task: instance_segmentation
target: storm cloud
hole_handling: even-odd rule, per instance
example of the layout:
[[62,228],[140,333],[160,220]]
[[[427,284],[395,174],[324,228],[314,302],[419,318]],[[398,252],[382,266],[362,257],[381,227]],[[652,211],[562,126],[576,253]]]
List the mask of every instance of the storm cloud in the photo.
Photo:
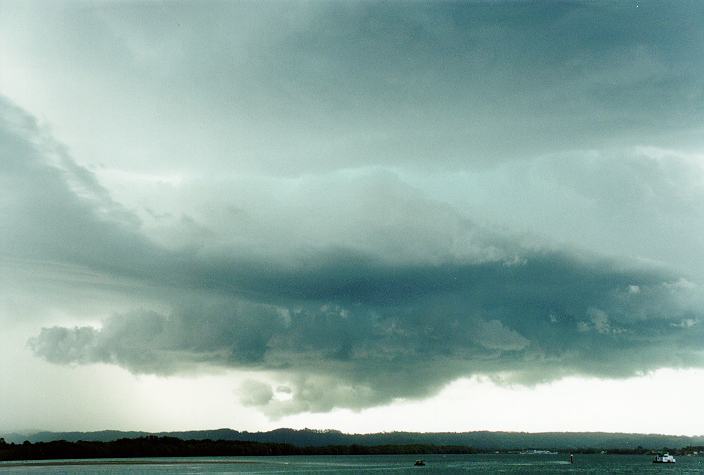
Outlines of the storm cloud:
[[[701,349],[700,302],[698,286],[654,265],[618,262],[593,255],[532,249],[477,225],[388,174],[361,179],[340,192],[345,199],[348,234],[321,236],[315,249],[295,241],[297,230],[292,230],[287,245],[279,237],[263,236],[260,244],[217,241],[213,230],[199,247],[165,248],[142,234],[138,217],[111,201],[88,172],[63,155],[58,162],[34,143],[39,131],[30,118],[7,105],[6,110],[20,119],[24,127],[5,130],[15,166],[5,169],[5,181],[17,199],[5,203],[6,216],[13,216],[14,227],[3,235],[17,259],[50,260],[50,265],[84,268],[99,276],[112,292],[124,292],[119,282],[185,295],[165,305],[169,311],[136,309],[104,319],[99,326],[45,327],[28,344],[36,355],[57,364],[109,363],[121,366],[135,373],[160,374],[193,373],[209,366],[246,368],[274,374],[292,388],[291,397],[283,401],[251,395],[274,393],[259,382],[255,393],[247,392],[243,400],[250,405],[261,403],[271,415],[346,407],[361,408],[403,398],[426,397],[458,377],[479,374],[525,383],[545,382],[571,373],[621,378],[660,367],[699,366]],[[369,214],[370,191],[382,192],[392,213]],[[89,185],[78,192],[72,183],[78,170]],[[340,227],[321,223],[309,232],[322,234]],[[37,182],[43,183],[39,197],[33,190]]]
[[[295,4],[285,19],[265,4],[249,11],[240,4],[218,4],[212,11],[187,4],[171,5],[166,14],[154,5],[112,5],[108,12],[85,7],[69,18],[62,8],[47,7],[38,19],[16,4],[10,10],[27,25],[41,22],[50,36],[70,24],[59,45],[39,43],[20,34],[17,48],[35,51],[30,60],[47,73],[62,67],[58,47],[94,75],[57,77],[80,82],[98,105],[68,89],[47,99],[58,111],[71,109],[61,101],[72,99],[79,104],[57,130],[41,122],[21,86],[21,70],[13,67],[3,85],[15,92],[0,100],[0,252],[4,309],[33,305],[32,335],[27,344],[34,356],[59,365],[115,364],[135,374],[184,375],[235,367],[263,375],[240,385],[241,402],[275,416],[343,407],[357,409],[432,395],[457,378],[480,374],[503,382],[535,384],[577,374],[618,379],[662,368],[704,368],[702,204],[704,176],[700,154],[704,30],[692,20],[701,5],[683,2],[673,9],[591,3],[525,4]],[[105,99],[112,113],[93,122],[87,112],[101,109]],[[8,326],[19,318],[5,309],[0,322]],[[83,33],[103,41],[84,45]],[[3,62],[22,62],[9,52]]]
[[[554,255],[532,255],[520,264],[495,263],[476,265],[378,269],[361,266],[353,275],[347,263],[343,278],[326,271],[285,278],[302,284],[281,288],[274,279],[267,293],[272,303],[227,299],[218,304],[181,305],[168,314],[140,311],[108,318],[101,327],[45,328],[29,343],[36,354],[56,363],[102,362],[121,365],[137,373],[169,374],[181,371],[193,371],[196,365],[232,366],[278,372],[294,387],[292,401],[273,404],[272,411],[328,410],[336,405],[359,407],[388,402],[394,398],[428,396],[456,377],[480,374],[526,383],[543,382],[572,373],[619,378],[662,367],[687,367],[701,365],[701,326],[697,292],[690,283],[664,280],[658,273],[612,270],[602,261],[598,267]],[[327,291],[310,296],[311,278]],[[309,386],[319,379],[327,390],[310,393]],[[330,391],[341,397],[330,400]]]
[[[191,296],[171,303],[169,312],[138,310],[109,317],[98,327],[46,327],[28,343],[36,355],[58,364],[110,363],[137,373],[169,374],[196,371],[205,365],[248,368],[277,373],[294,389],[288,401],[259,398],[275,414],[304,410],[328,410],[336,406],[365,407],[399,398],[427,396],[457,377],[475,374],[500,375],[510,381],[537,382],[577,373],[614,377],[630,375],[662,366],[699,365],[701,329],[697,286],[657,268],[630,267],[598,257],[527,249],[505,237],[500,238],[423,197],[420,193],[388,176],[386,205],[414,211],[410,221],[417,224],[422,212],[436,216],[415,226],[410,252],[391,228],[389,237],[400,250],[387,256],[370,252],[367,241],[312,250],[289,247],[287,259],[261,259],[255,249],[249,256],[236,246],[173,250],[158,246],[140,233],[139,220],[112,203],[94,183],[83,196],[70,187],[76,168],[65,155],[57,165],[28,138],[40,134],[31,119],[6,105],[25,127],[16,129],[5,128],[16,165],[4,177],[19,199],[5,205],[7,214],[23,217],[5,237],[19,258],[54,259],[60,264],[84,267],[108,277],[136,279],[150,287],[174,287]],[[40,178],[44,183],[42,200],[25,193]],[[387,222],[367,214],[365,234]],[[465,246],[455,250],[456,240],[442,241],[448,224],[456,225],[450,234]],[[423,231],[439,239],[423,238]]]

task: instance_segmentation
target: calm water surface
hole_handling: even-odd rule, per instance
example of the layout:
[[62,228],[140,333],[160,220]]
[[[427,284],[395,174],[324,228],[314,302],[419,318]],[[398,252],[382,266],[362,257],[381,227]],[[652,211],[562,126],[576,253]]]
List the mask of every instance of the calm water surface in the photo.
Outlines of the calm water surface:
[[704,457],[679,457],[675,465],[651,464],[651,456],[599,455],[575,455],[575,464],[568,464],[567,455],[504,455],[483,454],[479,455],[429,455],[421,457],[426,461],[426,467],[414,467],[413,463],[419,457],[402,455],[384,456],[315,456],[259,457],[158,458],[142,459],[110,459],[73,461],[67,460],[18,463],[14,462],[0,462],[0,474],[102,474],[107,475],[138,474],[155,475],[172,474],[299,473],[303,474],[372,473],[424,474],[437,473],[627,473],[635,474],[650,473],[704,473]]

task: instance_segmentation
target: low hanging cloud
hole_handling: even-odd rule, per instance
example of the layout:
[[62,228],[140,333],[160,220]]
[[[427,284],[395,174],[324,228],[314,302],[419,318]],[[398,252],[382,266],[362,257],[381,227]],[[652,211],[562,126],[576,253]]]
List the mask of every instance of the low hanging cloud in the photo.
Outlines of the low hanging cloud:
[[[690,296],[691,289],[675,289],[658,274],[601,270],[557,256],[532,256],[519,268],[497,264],[424,270],[436,284],[423,294],[391,292],[386,299],[372,300],[362,286],[356,294],[348,288],[342,299],[304,303],[266,303],[229,299],[218,304],[184,305],[167,314],[144,311],[112,316],[100,327],[46,327],[28,344],[37,355],[55,363],[106,363],[120,365],[136,373],[170,374],[195,371],[203,365],[260,370],[284,380],[293,390],[291,397],[281,401],[273,397],[273,389],[257,385],[257,397],[245,395],[245,401],[277,415],[300,411],[325,411],[337,406],[361,408],[401,398],[426,397],[457,377],[480,374],[526,383],[544,382],[570,374],[585,374],[606,377],[629,376],[664,366],[679,367],[702,365],[701,344],[702,326],[680,324],[684,321],[698,322],[701,316],[697,307],[677,307]],[[636,281],[642,290],[636,295],[629,290]],[[450,274],[451,279],[439,279],[440,274]],[[321,283],[330,277],[321,274]],[[411,275],[423,274],[418,268]],[[663,306],[669,313],[658,313]]]
[[[94,276],[89,287],[120,296],[128,309],[82,325],[58,320],[41,328],[27,344],[35,355],[50,362],[67,365],[104,363],[121,366],[136,374],[194,373],[214,366],[259,371],[275,384],[252,381],[240,389],[245,404],[256,406],[274,416],[304,411],[326,411],[338,407],[362,408],[404,398],[423,398],[459,377],[480,374],[530,384],[576,374],[621,378],[661,367],[702,367],[701,287],[663,266],[621,261],[575,250],[523,245],[515,236],[482,227],[449,205],[434,201],[390,172],[326,175],[291,184],[279,202],[271,198],[230,208],[219,202],[219,227],[205,214],[179,221],[202,229],[190,243],[166,243],[137,213],[116,203],[94,178],[42,134],[36,122],[6,101],[2,101],[2,181],[13,198],[0,201],[3,259],[12,258],[15,268],[80,269]],[[68,296],[77,292],[74,281],[64,281],[66,272],[54,272],[57,286]],[[30,283],[22,291],[31,294]]]

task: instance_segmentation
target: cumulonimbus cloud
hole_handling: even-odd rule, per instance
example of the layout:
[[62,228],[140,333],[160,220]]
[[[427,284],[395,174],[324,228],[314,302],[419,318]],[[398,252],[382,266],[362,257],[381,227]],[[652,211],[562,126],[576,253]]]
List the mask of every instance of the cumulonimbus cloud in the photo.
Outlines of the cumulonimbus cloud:
[[[323,411],[338,407],[361,408],[401,398],[426,397],[457,377],[475,374],[499,375],[508,380],[535,383],[575,373],[618,378],[661,367],[702,366],[701,292],[697,285],[659,267],[638,266],[569,251],[543,250],[522,246],[509,235],[495,235],[392,178],[392,191],[384,194],[394,219],[385,221],[387,215],[361,212],[345,234],[335,233],[335,219],[327,219],[317,232],[326,234],[312,246],[303,230],[272,239],[265,226],[254,227],[243,244],[216,236],[194,247],[172,248],[149,238],[133,213],[110,201],[109,195],[66,155],[58,161],[49,160],[52,144],[41,145],[39,129],[30,118],[3,101],[2,107],[3,183],[13,198],[2,200],[4,232],[0,236],[4,252],[18,261],[39,261],[88,269],[106,278],[105,286],[129,299],[129,291],[116,283],[119,279],[132,278],[156,305],[143,304],[103,319],[99,325],[45,326],[28,343],[35,355],[58,364],[108,363],[121,366],[135,373],[172,374],[211,366],[253,369],[274,375],[285,384],[286,391],[256,385],[256,396],[245,401],[276,415],[302,411]],[[364,182],[359,193],[351,186],[345,196],[368,206],[362,195],[380,188]],[[279,241],[283,250],[273,259],[268,253]],[[336,219],[356,216],[349,204],[346,213]],[[404,221],[404,211],[415,214]]]
[[[475,374],[496,375],[526,383],[542,382],[570,374],[623,377],[664,366],[698,366],[701,362],[699,310],[680,304],[691,297],[692,288],[665,281],[658,274],[598,270],[558,256],[534,256],[518,269],[499,264],[478,266],[414,269],[413,276],[423,275],[422,288],[433,280],[435,287],[418,298],[410,288],[379,301],[369,300],[367,290],[337,299],[268,303],[227,299],[218,303],[186,304],[167,314],[140,312],[114,316],[103,322],[102,327],[45,328],[29,343],[36,355],[57,363],[81,363],[96,362],[117,364],[137,373],[171,374],[207,365],[254,369],[278,374],[293,387],[292,398],[282,403],[269,398],[261,403],[274,414],[303,410],[328,410],[336,406],[365,407],[398,398],[427,396],[457,377]],[[316,385],[328,386],[326,390],[310,391]],[[336,278],[320,274],[321,282]],[[635,282],[641,291],[631,292]]]

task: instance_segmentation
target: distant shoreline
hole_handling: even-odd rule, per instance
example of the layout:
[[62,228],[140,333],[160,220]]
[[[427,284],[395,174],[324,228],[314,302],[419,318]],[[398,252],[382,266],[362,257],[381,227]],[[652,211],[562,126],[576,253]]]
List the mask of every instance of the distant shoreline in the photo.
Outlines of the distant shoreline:
[[[704,445],[698,439],[655,435],[593,433],[544,433],[540,434],[483,432],[467,433],[421,433],[345,434],[334,431],[322,431],[281,429],[265,433],[241,433],[225,429],[182,434],[191,438],[159,435],[147,435],[139,437],[125,437],[105,441],[88,439],[92,435],[110,437],[115,432],[69,434],[77,438],[85,435],[87,439],[10,442],[0,438],[0,461],[7,462],[32,461],[48,464],[65,464],[65,460],[81,461],[73,464],[127,463],[119,459],[143,459],[138,463],[149,464],[151,458],[182,459],[172,463],[188,463],[199,457],[219,457],[343,455],[399,455],[519,453],[525,451],[544,451],[580,454],[640,455],[669,452],[675,455],[704,455]],[[244,441],[241,437],[253,438]],[[207,463],[222,463],[212,460]]]
[[201,457],[186,457],[175,458],[164,457],[165,460],[159,460],[143,459],[139,457],[129,458],[125,458],[121,460],[109,459],[71,459],[51,461],[37,460],[0,461],[0,469],[5,468],[20,467],[75,466],[110,465],[177,465],[197,463],[198,464],[259,464],[264,462],[253,460],[202,460]]
[[409,445],[464,446],[479,450],[518,450],[541,449],[572,451],[581,448],[602,449],[606,450],[615,448],[636,450],[640,448],[660,450],[664,448],[681,448],[691,446],[704,446],[704,436],[690,436],[658,434],[594,432],[513,432],[491,431],[449,432],[405,432],[401,431],[354,434],[334,430],[302,429],[281,428],[263,432],[251,432],[222,428],[221,429],[165,432],[126,431],[106,430],[90,432],[66,432],[0,433],[0,437],[8,443],[22,444],[26,441],[31,443],[60,441],[111,442],[121,439],[133,439],[152,436],[177,438],[183,440],[237,441],[271,444],[288,444],[299,447],[346,446],[390,446]]
[[148,436],[130,439],[121,439],[109,442],[89,441],[70,442],[65,440],[32,443],[28,441],[21,444],[7,443],[0,439],[0,461],[17,461],[44,460],[48,461],[86,459],[105,459],[110,460],[139,458],[212,457],[278,456],[313,455],[406,455],[431,454],[468,454],[478,452],[472,447],[424,444],[380,445],[365,446],[361,445],[298,446],[286,443],[266,443],[250,441],[202,440],[184,440],[173,437]]

